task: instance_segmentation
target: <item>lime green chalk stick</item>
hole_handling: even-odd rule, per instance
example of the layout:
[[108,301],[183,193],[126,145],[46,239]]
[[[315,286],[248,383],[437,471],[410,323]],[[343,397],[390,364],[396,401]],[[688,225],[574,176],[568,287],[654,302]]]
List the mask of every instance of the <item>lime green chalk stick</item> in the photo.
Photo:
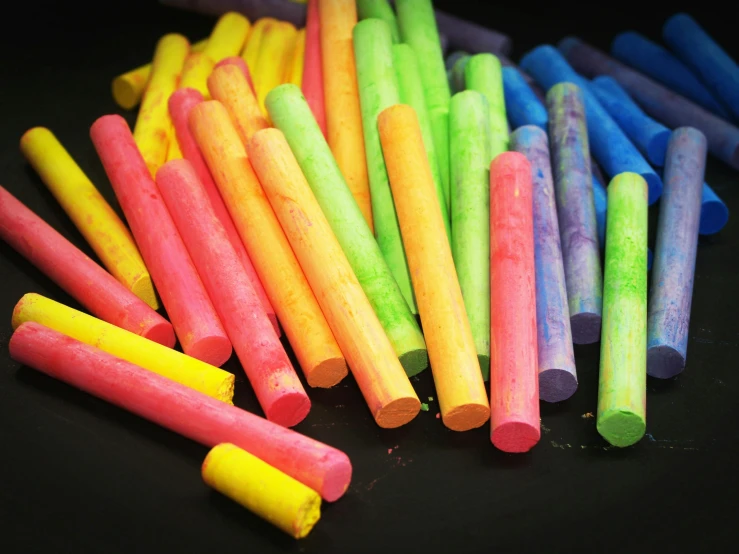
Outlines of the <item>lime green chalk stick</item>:
[[380,19],[386,22],[389,26],[393,43],[397,44],[401,42],[400,32],[397,20],[394,12],[388,0],[357,0],[358,18],[362,20],[371,18]]
[[424,339],[416,319],[410,310],[364,218],[300,89],[291,83],[274,88],[267,96],[266,105],[272,122],[285,136],[318,202],[362,287],[408,375],[415,375],[428,366],[428,357]]
[[415,54],[411,47],[406,44],[395,44],[392,49],[394,66],[398,80],[401,103],[409,105],[415,109],[417,115],[430,165],[435,187],[446,229],[447,237],[451,245],[451,228],[449,214],[441,180],[437,156],[433,136],[417,59]]
[[452,253],[484,380],[489,379],[490,357],[490,191],[490,156],[491,142],[489,110],[485,96],[476,91],[468,90],[456,94],[452,97],[450,107],[450,139],[452,230]]
[[500,153],[508,150],[509,140],[501,65],[499,59],[492,54],[484,53],[471,56],[465,67],[465,80],[467,89],[482,93],[487,98],[490,114],[491,148],[491,161]]
[[644,178],[637,174],[628,172],[616,175],[608,187],[608,208],[606,233],[605,271],[603,293],[601,352],[597,417],[597,430],[610,444],[620,447],[629,446],[641,440],[646,428],[647,277],[647,221],[648,187]]

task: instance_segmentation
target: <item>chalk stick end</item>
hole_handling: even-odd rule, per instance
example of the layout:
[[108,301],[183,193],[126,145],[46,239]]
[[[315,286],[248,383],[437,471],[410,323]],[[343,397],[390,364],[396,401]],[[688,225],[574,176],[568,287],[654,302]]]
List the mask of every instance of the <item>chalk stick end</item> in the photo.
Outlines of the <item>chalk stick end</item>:
[[699,233],[702,235],[709,235],[717,233],[725,226],[728,221],[729,215],[728,209],[722,201],[718,200],[703,202],[701,208]]
[[269,406],[265,407],[265,414],[268,420],[285,427],[292,427],[300,423],[309,413],[311,406],[310,400],[304,391],[294,391],[283,394]]
[[[652,205],[658,201],[662,194],[663,188],[663,184],[659,176],[653,172],[649,172],[647,173],[642,173],[641,175],[647,183],[648,187],[648,205]],[[739,170],[739,157],[738,155],[737,167]]]
[[349,458],[345,453],[338,451],[330,453],[328,463],[331,467],[325,471],[323,483],[319,492],[324,500],[328,502],[333,502],[339,499],[348,490],[352,475],[352,466]]
[[674,377],[684,370],[686,360],[684,356],[675,349],[667,345],[650,346],[647,350],[647,375],[662,379],[666,379]]
[[379,408],[374,414],[375,422],[382,428],[397,428],[413,420],[419,414],[421,407],[420,401],[416,396],[410,397],[399,398]]
[[628,410],[618,409],[613,409],[598,415],[597,428],[600,435],[613,446],[622,447],[630,446],[638,442],[644,435],[646,428],[645,420],[640,416]]
[[160,344],[169,348],[174,348],[176,340],[175,333],[172,325],[167,321],[157,317],[157,321],[152,324],[140,334],[141,336],[147,339]]
[[153,309],[158,311],[160,305],[157,299],[153,283],[151,277],[148,273],[144,273],[136,278],[131,285],[131,291]]
[[491,440],[495,447],[505,452],[512,453],[523,453],[527,452],[537,444],[540,439],[541,434],[540,427],[525,422],[515,421],[509,421],[498,426],[494,429],[491,435]]
[[399,356],[399,360],[408,377],[411,377],[418,374],[428,367],[429,363],[428,354],[427,350],[419,348],[405,352]]
[[539,395],[541,400],[552,403],[564,401],[571,397],[577,389],[578,384],[576,375],[564,369],[553,368],[542,370],[539,374]]
[[232,353],[232,346],[228,338],[222,335],[204,337],[190,343],[186,348],[183,344],[183,351],[188,355],[216,367],[220,367],[227,362]]
[[112,94],[115,102],[122,108],[128,110],[133,109],[139,102],[141,98],[141,90],[134,86],[134,84],[123,76],[120,76],[113,79],[112,84]]
[[601,325],[601,315],[588,312],[578,313],[570,317],[573,344],[590,344],[600,341]]
[[649,142],[646,153],[649,160],[652,164],[659,167],[663,167],[665,163],[666,153],[669,140],[672,133],[670,130],[666,129],[662,132],[655,134]]
[[329,388],[334,386],[346,377],[348,373],[348,369],[346,361],[343,357],[326,359],[316,366],[308,373],[306,373],[306,379],[310,387],[317,388]]
[[490,417],[490,408],[488,404],[467,403],[454,408],[446,413],[442,412],[442,420],[445,426],[450,429],[456,431],[466,431],[480,427],[486,423]]

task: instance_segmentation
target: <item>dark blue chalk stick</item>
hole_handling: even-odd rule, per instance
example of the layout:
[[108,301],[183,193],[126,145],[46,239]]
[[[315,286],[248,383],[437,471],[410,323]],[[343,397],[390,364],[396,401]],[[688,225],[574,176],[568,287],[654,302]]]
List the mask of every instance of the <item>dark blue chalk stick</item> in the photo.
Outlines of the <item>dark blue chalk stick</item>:
[[463,55],[458,56],[448,73],[448,78],[452,94],[466,90],[465,68],[471,56],[469,54],[463,53]]
[[702,188],[701,211],[699,231],[701,235],[709,235],[717,233],[728,223],[729,211],[724,202],[720,199],[709,185],[704,183]]
[[516,128],[527,125],[534,125],[546,131],[548,118],[546,109],[540,100],[518,70],[513,67],[503,67],[502,71],[506,109],[507,116],[512,128]]
[[452,70],[453,67],[457,60],[461,58],[467,56],[467,57],[471,55],[468,52],[460,50],[456,50],[445,57],[445,67],[448,72]]

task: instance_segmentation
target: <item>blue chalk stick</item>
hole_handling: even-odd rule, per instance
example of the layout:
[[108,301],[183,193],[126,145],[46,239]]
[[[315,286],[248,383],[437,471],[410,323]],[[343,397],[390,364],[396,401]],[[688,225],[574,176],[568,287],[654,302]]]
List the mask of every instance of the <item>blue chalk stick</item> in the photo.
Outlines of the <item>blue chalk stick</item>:
[[471,56],[463,52],[462,55],[458,56],[454,62],[454,63],[447,73],[451,90],[453,94],[466,90],[465,71],[466,66]]
[[710,235],[719,232],[727,223],[729,216],[729,211],[725,203],[721,200],[707,183],[704,183],[702,188],[701,209],[699,232],[702,235]]
[[717,115],[726,119],[731,119],[728,111],[716,100],[708,89],[700,81],[693,72],[667,49],[636,32],[628,31],[616,36],[611,47],[611,52],[614,57],[669,87],[673,91],[690,99]]
[[513,67],[503,67],[502,71],[506,109],[507,114],[511,127],[516,128],[527,125],[534,125],[546,131],[548,118],[546,109],[542,103],[517,69]]
[[590,91],[588,81],[576,73],[558,50],[550,45],[542,45],[532,50],[522,58],[520,66],[535,79],[537,83],[548,91],[554,85],[561,82],[571,82],[576,84],[582,89],[588,124],[588,133],[590,148],[599,164],[611,179],[621,172],[635,172],[645,178],[649,188],[649,205],[659,200],[662,190],[662,181],[658,175]]

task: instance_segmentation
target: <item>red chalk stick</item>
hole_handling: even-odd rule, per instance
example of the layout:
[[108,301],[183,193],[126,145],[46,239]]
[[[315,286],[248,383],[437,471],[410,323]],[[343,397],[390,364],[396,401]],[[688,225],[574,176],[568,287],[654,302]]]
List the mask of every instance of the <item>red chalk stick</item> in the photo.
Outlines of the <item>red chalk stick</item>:
[[91,128],[91,138],[140,250],[171,320],[184,352],[193,357],[219,367],[229,359],[231,352],[231,344],[219,320],[202,283],[133,138],[125,120],[116,114],[98,118]]
[[17,361],[209,447],[222,443],[232,443],[315,490],[327,501],[337,500],[348,488],[352,471],[350,460],[343,452],[231,405],[215,399],[34,322],[26,322],[19,326],[11,338],[9,346],[10,356]]
[[[191,163],[200,182],[205,191],[216,216],[221,223],[235,252],[240,260],[257,295],[278,336],[280,331],[275,312],[260,281],[226,206],[189,128],[189,116],[193,107],[205,100],[199,91],[190,88],[178,89],[169,99],[169,111],[175,130],[178,143],[183,157]],[[244,64],[243,58],[234,57]]]
[[209,204],[207,196],[190,162],[181,159],[168,162],[157,171],[156,183],[224,326],[260,404],[269,420],[288,427],[296,425],[305,418],[310,409],[310,401],[252,286],[246,273],[214,211]]
[[223,59],[214,65],[214,69],[220,67],[224,65],[234,65],[240,68],[246,79],[251,89],[256,97],[256,93],[252,79],[249,69],[244,59],[239,56],[232,56]]
[[491,440],[496,447],[507,452],[527,452],[540,440],[540,425],[536,313],[532,177],[530,164],[525,156],[517,152],[506,152],[497,156],[492,163],[490,171],[491,297]]
[[107,272],[19,201],[0,185],[0,237],[74,298],[95,316],[107,322],[171,348],[176,343],[172,325]]
[[324,97],[321,46],[320,39],[320,25],[318,7],[318,0],[308,0],[306,24],[306,29],[302,91],[324,136],[327,137]]

